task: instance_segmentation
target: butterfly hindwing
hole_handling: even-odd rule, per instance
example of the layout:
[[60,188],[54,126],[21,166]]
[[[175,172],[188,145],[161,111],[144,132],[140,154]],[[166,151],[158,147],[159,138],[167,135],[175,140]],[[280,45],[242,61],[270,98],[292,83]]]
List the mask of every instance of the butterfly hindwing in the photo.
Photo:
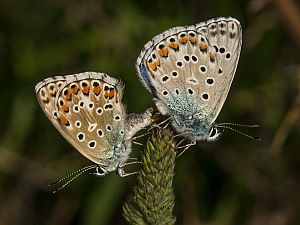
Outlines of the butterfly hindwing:
[[36,94],[39,102],[44,112],[53,124],[58,130],[79,152],[92,161],[98,164],[103,164],[104,160],[111,157],[114,153],[112,149],[115,146],[119,147],[122,143],[124,139],[125,119],[125,109],[121,102],[123,86],[119,81],[103,73],[85,72],[85,73],[49,78],[39,83],[36,87]]
[[166,114],[190,115],[199,114],[207,120],[210,125],[214,122],[220,111],[227,96],[237,66],[241,45],[241,28],[239,22],[233,18],[217,18],[205,22],[190,26],[172,28],[155,37],[145,45],[144,49],[138,57],[136,66],[143,84],[150,90],[161,106],[161,110]]

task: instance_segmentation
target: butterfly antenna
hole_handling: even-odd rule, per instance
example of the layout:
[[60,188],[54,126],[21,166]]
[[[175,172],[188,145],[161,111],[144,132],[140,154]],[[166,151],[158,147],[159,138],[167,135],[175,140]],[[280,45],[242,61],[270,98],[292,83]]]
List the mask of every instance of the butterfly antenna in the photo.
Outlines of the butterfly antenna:
[[48,186],[54,186],[58,185],[62,182],[68,179],[70,179],[62,185],[57,188],[53,190],[53,193],[55,193],[62,189],[78,177],[84,173],[88,171],[97,167],[97,165],[91,165],[86,167],[85,167],[73,172],[69,174],[63,178],[59,180],[49,184]]
[[250,125],[252,124],[248,125],[250,124],[245,124],[231,123],[219,123],[221,124],[217,124],[217,126],[222,125],[220,126],[228,125],[242,127],[244,127],[255,128],[260,126],[258,124],[254,124]]
[[249,135],[233,128],[228,126],[224,126],[219,124],[215,127],[220,128],[222,128],[231,130],[237,133],[247,137],[254,140],[261,140],[261,138],[259,137]]

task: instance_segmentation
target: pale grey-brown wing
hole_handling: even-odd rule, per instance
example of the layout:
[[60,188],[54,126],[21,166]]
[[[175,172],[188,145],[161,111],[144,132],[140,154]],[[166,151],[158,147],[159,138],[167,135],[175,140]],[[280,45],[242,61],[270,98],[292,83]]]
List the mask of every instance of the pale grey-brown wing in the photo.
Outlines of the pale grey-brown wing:
[[85,72],[85,73],[63,76],[58,76],[46,79],[36,85],[36,93],[39,104],[46,115],[53,124],[69,143],[73,145],[80,153],[95,163],[100,164],[106,159],[112,157],[113,151],[113,145],[120,145],[124,139],[125,126],[124,122],[125,118],[125,109],[121,102],[123,87],[119,81],[103,73]]

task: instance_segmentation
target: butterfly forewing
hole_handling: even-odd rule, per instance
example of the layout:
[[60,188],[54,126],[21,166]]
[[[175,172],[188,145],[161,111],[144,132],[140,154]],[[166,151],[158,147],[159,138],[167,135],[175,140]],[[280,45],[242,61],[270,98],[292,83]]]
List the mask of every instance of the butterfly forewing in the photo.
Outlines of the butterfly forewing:
[[124,132],[125,126],[124,122],[125,114],[125,109],[121,102],[123,86],[119,81],[102,73],[87,72],[79,74],[63,76],[58,76],[44,80],[36,86],[36,92],[38,100],[44,112],[58,130],[79,152],[92,161],[100,165],[103,160],[111,157],[114,153],[110,147],[121,145],[124,139]]
[[158,99],[170,110],[178,114],[201,115],[210,125],[214,122],[220,111],[227,96],[237,66],[241,45],[241,28],[239,22],[233,18],[217,18],[205,22],[190,26],[172,28],[157,36],[148,42],[138,58],[136,65],[141,79],[144,84],[153,94]]

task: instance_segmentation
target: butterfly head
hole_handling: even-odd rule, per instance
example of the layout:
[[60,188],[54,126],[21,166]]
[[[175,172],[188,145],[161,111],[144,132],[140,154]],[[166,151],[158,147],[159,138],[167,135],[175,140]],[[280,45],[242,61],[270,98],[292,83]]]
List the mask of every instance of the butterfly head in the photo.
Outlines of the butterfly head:
[[172,125],[178,132],[183,134],[186,138],[192,141],[198,141],[205,140],[209,142],[215,141],[219,138],[221,134],[221,130],[218,128],[216,124],[209,124],[209,123],[191,115],[185,116],[183,116],[173,115]]

